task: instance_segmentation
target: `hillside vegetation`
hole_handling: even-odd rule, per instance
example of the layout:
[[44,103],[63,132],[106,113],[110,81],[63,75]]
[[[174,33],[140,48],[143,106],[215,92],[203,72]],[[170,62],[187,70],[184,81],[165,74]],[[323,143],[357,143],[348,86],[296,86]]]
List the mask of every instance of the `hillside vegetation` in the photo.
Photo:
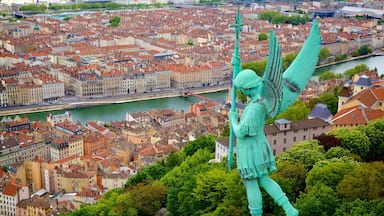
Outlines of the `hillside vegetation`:
[[[336,130],[322,135],[311,141],[307,141],[295,144],[292,148],[277,157],[278,171],[270,176],[278,182],[300,212],[300,216],[322,215],[327,216],[371,216],[382,215],[384,211],[384,152],[384,118],[366,126],[349,129]],[[129,215],[136,216],[165,215],[176,216],[183,215],[190,216],[248,215],[247,201],[245,189],[236,169],[228,171],[226,159],[220,163],[212,163],[208,161],[214,158],[215,136],[205,136],[188,143],[182,151],[172,154],[164,161],[147,167],[128,180],[124,189],[115,189],[107,192],[99,202],[92,206],[83,205],[80,210],[67,214],[72,216],[103,215],[113,216]],[[263,199],[264,215],[284,215],[282,211],[263,190]]]

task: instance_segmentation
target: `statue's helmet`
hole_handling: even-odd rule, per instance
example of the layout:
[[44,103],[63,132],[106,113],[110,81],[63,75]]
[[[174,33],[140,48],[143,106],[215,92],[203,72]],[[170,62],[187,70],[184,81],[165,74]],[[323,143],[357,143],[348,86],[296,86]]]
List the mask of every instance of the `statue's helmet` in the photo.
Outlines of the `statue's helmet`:
[[255,88],[260,84],[261,80],[261,79],[254,71],[249,69],[244,69],[246,70],[242,70],[236,77],[233,82],[234,86],[239,89],[248,89]]

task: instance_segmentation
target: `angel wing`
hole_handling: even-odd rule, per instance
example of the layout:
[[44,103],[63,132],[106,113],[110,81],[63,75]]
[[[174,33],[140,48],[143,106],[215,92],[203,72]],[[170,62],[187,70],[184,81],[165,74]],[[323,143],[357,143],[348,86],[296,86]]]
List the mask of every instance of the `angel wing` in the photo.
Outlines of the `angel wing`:
[[299,53],[292,63],[283,74],[283,90],[281,102],[278,113],[279,113],[285,110],[296,101],[299,95],[304,89],[307,85],[315,70],[315,67],[318,61],[318,57],[320,50],[320,43],[321,39],[320,34],[320,30],[318,26],[318,22],[315,20],[311,28],[310,33],[305,42]]
[[280,48],[278,41],[273,31],[271,29],[269,38],[270,38],[269,46],[268,60],[264,74],[262,78],[261,97],[265,100],[266,103],[264,103],[266,107],[267,114],[266,118],[271,118],[275,116],[279,112],[281,104],[281,99],[283,91],[282,72],[282,60]]
[[270,41],[267,65],[262,80],[261,95],[265,102],[267,113],[267,118],[271,118],[285,110],[296,101],[299,95],[304,89],[308,83],[315,69],[315,67],[318,61],[318,57],[320,50],[320,32],[317,21],[315,21],[311,29],[310,33],[298,55],[284,73],[282,73],[282,59],[279,45],[276,37],[273,31],[270,31]]

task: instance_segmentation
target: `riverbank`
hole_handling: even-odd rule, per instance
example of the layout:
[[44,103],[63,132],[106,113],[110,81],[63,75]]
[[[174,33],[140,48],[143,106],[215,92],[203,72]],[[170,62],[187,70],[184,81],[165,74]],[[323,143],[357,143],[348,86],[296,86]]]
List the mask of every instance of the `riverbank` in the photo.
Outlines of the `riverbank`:
[[366,55],[354,57],[349,58],[335,62],[328,63],[316,66],[316,69],[320,69],[321,68],[330,66],[335,65],[352,61],[366,58],[378,56],[384,56],[384,54],[383,52],[379,53],[380,52],[376,52]]
[[[133,102],[140,101],[160,99],[165,98],[178,97],[182,97],[182,92],[175,90],[171,90],[166,92],[158,92],[135,94],[121,95],[113,97],[108,97],[89,99],[82,99],[82,101],[66,102],[61,102],[60,104],[44,105],[23,106],[12,108],[0,108],[0,117],[32,113],[51,111],[72,109],[98,106],[110,104],[116,104]],[[218,86],[201,88],[188,89],[188,91],[194,94],[201,94],[219,92],[228,90],[229,85],[222,85]]]

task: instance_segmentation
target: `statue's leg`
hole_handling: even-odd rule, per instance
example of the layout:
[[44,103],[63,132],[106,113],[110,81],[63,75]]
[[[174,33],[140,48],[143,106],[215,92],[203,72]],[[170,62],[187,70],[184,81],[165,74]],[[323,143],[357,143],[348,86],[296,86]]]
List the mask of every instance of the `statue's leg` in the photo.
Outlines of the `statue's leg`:
[[243,179],[243,182],[245,186],[247,194],[248,201],[248,205],[250,212],[252,216],[261,216],[262,214],[262,197],[260,189],[258,184],[257,179]]
[[268,176],[261,176],[263,177],[259,177],[259,182],[269,195],[274,199],[277,204],[283,208],[287,216],[296,216],[298,215],[298,211],[292,206],[288,199],[286,195],[282,190],[280,186],[272,179]]

